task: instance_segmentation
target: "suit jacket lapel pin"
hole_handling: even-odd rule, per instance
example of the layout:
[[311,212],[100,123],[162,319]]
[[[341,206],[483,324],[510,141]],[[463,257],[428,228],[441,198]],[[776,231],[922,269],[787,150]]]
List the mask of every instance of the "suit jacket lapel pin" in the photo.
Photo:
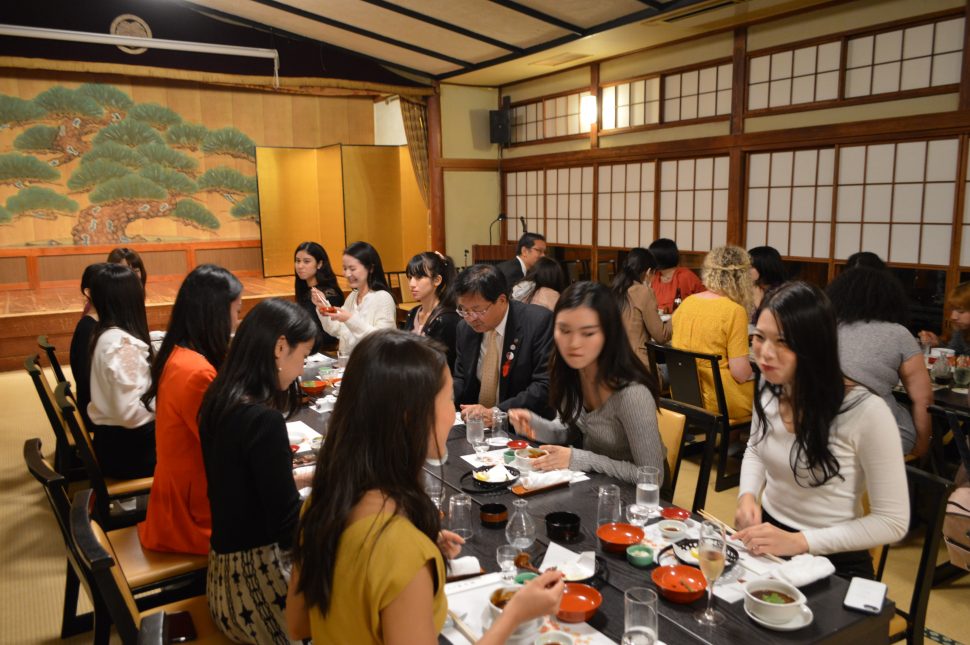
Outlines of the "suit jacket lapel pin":
[[501,374],[503,378],[507,378],[511,367],[511,363],[515,356],[514,351],[517,343],[519,343],[519,339],[515,339],[510,346],[510,350],[507,352],[505,360],[502,366]]

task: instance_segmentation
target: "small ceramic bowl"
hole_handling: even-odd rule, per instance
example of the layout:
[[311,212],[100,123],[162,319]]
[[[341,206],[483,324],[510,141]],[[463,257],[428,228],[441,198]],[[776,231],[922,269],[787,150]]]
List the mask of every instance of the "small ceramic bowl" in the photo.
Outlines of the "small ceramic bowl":
[[[744,587],[744,606],[747,611],[766,623],[781,624],[788,622],[798,615],[807,598],[795,587],[789,584],[778,580],[763,579],[747,582]],[[758,597],[767,594],[758,592],[766,592],[779,601],[764,600]],[[785,602],[780,601],[785,598]]]
[[528,448],[529,446],[528,442],[523,440],[512,440],[507,443],[508,448],[514,451],[517,450]]
[[480,512],[480,519],[483,526],[487,528],[504,528],[508,520],[508,509],[504,504],[498,503],[490,503],[481,505]]
[[511,464],[515,459],[515,450],[508,449],[503,453],[503,457],[505,464]]
[[580,529],[581,521],[578,515],[568,512],[558,511],[547,514],[545,518],[547,533],[548,537],[552,540],[564,542],[570,542],[577,539],[580,535]]
[[515,466],[523,472],[532,472],[534,460],[540,457],[547,455],[547,451],[541,450],[537,448],[523,448],[515,451],[516,460],[515,461]]
[[646,567],[653,564],[654,558],[653,548],[644,545],[636,544],[627,548],[626,553],[627,560],[633,565],[637,567]]
[[[509,586],[507,587],[502,587],[493,591],[490,597],[489,608],[493,621],[499,617],[504,607],[509,600],[520,588],[516,586]],[[538,634],[545,616],[541,616],[532,620],[521,623],[510,635],[510,640],[515,639],[519,639],[524,640]],[[500,608],[496,603],[503,604]]]
[[684,522],[677,520],[661,520],[657,525],[661,536],[666,540],[673,542],[678,541],[686,536],[687,526]]

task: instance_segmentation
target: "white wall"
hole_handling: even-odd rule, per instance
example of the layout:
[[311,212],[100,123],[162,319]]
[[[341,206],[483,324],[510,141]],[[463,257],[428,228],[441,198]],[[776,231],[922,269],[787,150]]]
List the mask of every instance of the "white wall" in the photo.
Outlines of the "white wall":
[[393,97],[374,103],[374,145],[385,145],[398,146],[407,144],[399,98]]

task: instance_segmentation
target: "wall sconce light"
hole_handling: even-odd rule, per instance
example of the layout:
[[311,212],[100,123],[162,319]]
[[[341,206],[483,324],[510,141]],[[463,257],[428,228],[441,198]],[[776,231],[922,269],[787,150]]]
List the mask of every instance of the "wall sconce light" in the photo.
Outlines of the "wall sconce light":
[[580,105],[580,126],[582,131],[588,131],[597,120],[598,113],[597,98],[595,94],[591,94],[581,97]]

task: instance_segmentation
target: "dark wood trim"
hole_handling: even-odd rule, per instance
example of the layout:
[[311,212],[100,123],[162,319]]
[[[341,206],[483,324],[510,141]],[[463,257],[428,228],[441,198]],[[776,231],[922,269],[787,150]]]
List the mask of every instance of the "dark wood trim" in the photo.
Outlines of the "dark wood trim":
[[746,54],[747,42],[747,27],[742,27],[734,31],[733,57],[732,64],[733,64],[731,121],[730,130],[731,134],[739,134],[743,132],[747,90],[748,67]]
[[755,50],[748,51],[748,57],[755,57],[827,43],[846,38],[852,38],[888,32],[904,27],[913,27],[936,22],[942,19],[956,17],[964,13],[965,9],[949,9],[893,21],[844,31],[837,32],[793,42]]
[[968,2],[965,8],[964,13],[965,18],[964,33],[963,54],[961,72],[960,91],[959,110],[970,110],[970,31],[967,27],[970,23],[970,2]]
[[[578,88],[554,93],[541,95],[525,99],[510,103],[512,109],[533,103],[540,103],[546,100],[557,98],[574,94],[581,94],[590,90],[590,86],[583,86]],[[500,92],[499,97],[500,104],[505,95]]]
[[827,282],[831,282],[835,277],[835,247],[838,197],[838,185],[840,169],[840,144],[833,147],[833,178],[830,210],[829,235],[829,246],[827,262],[828,266],[827,275]]
[[445,219],[445,211],[442,160],[440,94],[436,94],[428,98],[428,120],[429,204],[432,249],[446,251]]
[[959,138],[958,155],[959,153],[955,190],[953,221],[951,232],[951,246],[945,286],[945,293],[949,293],[960,283],[960,261],[963,232],[963,215],[967,197],[966,192],[968,162],[967,157],[970,152],[970,137],[964,135]]
[[[0,248],[0,257],[22,257],[26,258],[43,256],[106,255],[119,244],[44,246],[12,247]],[[244,239],[239,240],[151,243],[127,243],[126,246],[141,253],[151,252],[203,250],[245,248],[261,248],[261,239]]]
[[668,72],[664,71],[661,71],[659,72],[654,72],[649,74],[626,78],[599,84],[600,89],[624,84],[631,84],[643,80],[651,80],[658,77],[662,82],[662,76]]
[[[528,146],[574,140],[589,139],[589,133],[578,133],[580,134],[558,136],[556,137],[538,139],[520,142],[511,143],[508,147],[511,148],[518,148]],[[544,119],[539,122],[543,123]]]
[[471,39],[479,41],[510,52],[523,53],[523,48],[489,37],[485,35],[436,18],[428,14],[412,10],[384,0],[362,0],[362,1],[392,12],[409,17]]
[[726,240],[727,244],[744,245],[746,236],[743,228],[744,220],[744,197],[746,193],[747,182],[743,181],[745,177],[746,157],[739,148],[731,148],[729,156],[729,168],[727,224]]
[[[959,91],[961,87],[958,83],[938,86],[848,98],[839,98],[808,103],[793,104],[774,108],[763,108],[755,110],[749,110],[744,113],[744,118],[752,118],[824,109],[838,108],[864,104],[902,100],[920,97],[955,93]],[[840,94],[844,91],[840,89]]]
[[437,164],[439,169],[447,171],[478,171],[499,170],[499,163],[497,159],[450,158],[439,158]]
[[[733,62],[733,57],[728,56],[701,62],[663,70],[658,73],[662,76],[669,76],[687,73],[691,71],[695,71],[710,67],[716,67]],[[621,80],[620,82],[626,82]]]
[[[640,126],[633,126],[625,128],[615,128],[601,131],[600,136],[610,136],[653,130],[690,125],[698,125],[712,122],[729,121],[732,116],[724,114],[707,117],[647,124]],[[661,100],[661,113],[663,106],[663,100]]]

